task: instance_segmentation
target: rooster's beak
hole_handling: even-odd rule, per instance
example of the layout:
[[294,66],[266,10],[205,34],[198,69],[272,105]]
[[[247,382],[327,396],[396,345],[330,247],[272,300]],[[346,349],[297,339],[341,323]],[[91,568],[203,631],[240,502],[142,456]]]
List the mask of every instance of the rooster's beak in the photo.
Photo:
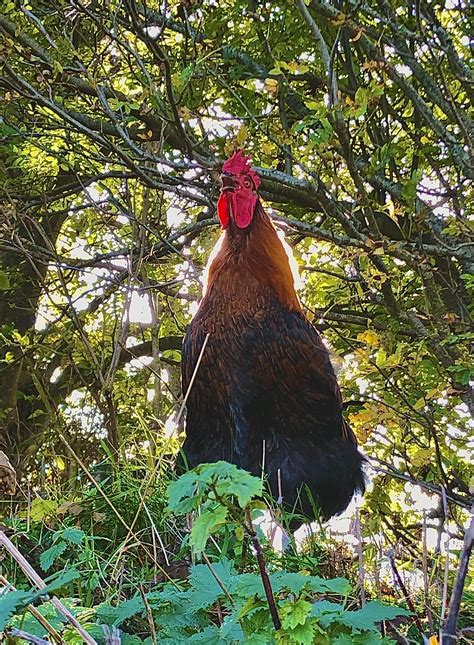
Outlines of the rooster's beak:
[[223,173],[221,176],[222,192],[228,191],[232,191],[237,187],[238,183],[234,176],[229,174]]

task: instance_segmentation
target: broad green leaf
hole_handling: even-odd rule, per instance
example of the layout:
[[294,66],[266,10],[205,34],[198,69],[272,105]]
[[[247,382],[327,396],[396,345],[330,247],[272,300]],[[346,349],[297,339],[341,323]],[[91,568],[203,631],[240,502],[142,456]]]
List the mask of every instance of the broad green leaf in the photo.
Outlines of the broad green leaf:
[[314,617],[318,618],[325,614],[338,615],[344,612],[343,606],[337,603],[331,602],[327,600],[323,600],[313,603],[311,614]]
[[197,643],[201,643],[204,645],[221,645],[222,643],[218,627],[213,625],[207,627],[202,631],[193,635],[186,639],[186,642]]
[[0,597],[0,632],[4,630],[12,616],[17,612],[25,608],[34,599],[35,594],[31,592],[27,592],[19,590],[16,590],[11,592],[4,592]]
[[386,620],[392,620],[397,617],[412,616],[411,612],[403,608],[392,605],[385,605],[377,601],[367,603],[362,609],[355,611],[345,611],[341,616],[340,621],[349,626],[355,630],[369,630],[374,628],[376,623]]
[[[196,487],[196,475],[195,471],[190,471],[180,476],[177,480],[170,483],[168,487],[168,509],[174,512],[181,514],[186,513],[196,508],[199,501],[199,497],[194,495]],[[198,502],[195,504],[189,504],[190,500]]]
[[59,589],[80,577],[80,573],[74,568],[60,574],[47,584],[45,588],[40,590],[28,591],[17,590],[10,592],[4,592],[0,597],[0,631],[5,629],[13,615],[20,612],[29,604],[33,603],[38,599]]
[[201,554],[205,547],[207,541],[211,534],[219,527],[225,523],[228,511],[224,506],[216,506],[205,511],[193,521],[190,537],[190,543],[194,548],[197,555]]
[[134,596],[134,597],[121,603],[116,606],[112,606],[105,603],[97,607],[96,611],[98,620],[112,626],[119,626],[128,619],[136,615],[145,611],[145,605],[142,596]]
[[308,618],[311,612],[312,604],[302,599],[300,599],[295,602],[287,602],[280,610],[280,615],[282,619],[282,625],[284,629],[291,630],[300,625],[304,625]]
[[49,548],[43,552],[40,556],[40,566],[44,571],[48,571],[58,558],[63,554],[67,547],[67,542],[60,541]]
[[313,643],[315,631],[312,621],[308,620],[303,624],[298,624],[292,629],[283,629],[276,633],[275,636],[276,643],[283,645],[312,645]]
[[73,568],[70,568],[54,576],[52,580],[48,578],[50,580],[44,589],[39,591],[35,593],[37,597],[56,591],[76,580],[81,577],[81,573],[77,569]]
[[203,564],[194,565],[191,569],[189,577],[191,588],[186,597],[196,610],[208,607],[214,603],[218,598],[225,594],[216,579],[216,575],[224,586],[232,591],[231,585],[236,577],[232,562],[224,559],[218,562],[212,563],[213,574],[208,566]]
[[68,528],[61,532],[61,539],[65,540],[65,541],[76,545],[80,545],[83,541],[85,537],[85,533],[80,529],[72,528]]
[[286,588],[293,593],[298,594],[305,588],[317,593],[332,593],[346,596],[350,591],[350,584],[348,580],[344,578],[324,579],[317,576],[307,576],[297,573],[287,572],[283,571],[272,575],[271,578],[272,584],[276,590],[280,591],[281,589]]

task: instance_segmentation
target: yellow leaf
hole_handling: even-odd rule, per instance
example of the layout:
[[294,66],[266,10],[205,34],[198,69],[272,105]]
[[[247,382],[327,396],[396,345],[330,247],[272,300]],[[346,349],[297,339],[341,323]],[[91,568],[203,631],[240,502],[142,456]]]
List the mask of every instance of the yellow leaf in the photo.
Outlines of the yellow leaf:
[[429,645],[439,645],[439,641],[437,636],[435,635],[431,636],[430,635],[429,641]]
[[191,110],[185,106],[180,109],[180,115],[184,122],[185,120],[185,122],[189,121],[192,116]]
[[383,68],[385,64],[383,61],[369,60],[367,61],[366,61],[362,64],[362,68],[369,71],[376,69],[383,69]]
[[419,467],[426,463],[430,461],[432,457],[432,450],[424,448],[419,448],[410,458],[410,462],[414,467]]
[[278,91],[278,81],[275,79],[267,78],[264,83],[265,89],[271,94],[276,94]]
[[398,221],[396,209],[394,203],[390,198],[387,202],[388,209],[388,213],[391,219],[392,219],[396,222]]
[[234,140],[237,147],[242,147],[246,141],[248,137],[248,130],[246,126],[242,125],[236,135]]
[[58,455],[54,457],[54,463],[56,467],[59,471],[64,471],[65,469],[65,463],[64,459],[60,456],[58,456]]
[[358,333],[357,340],[358,340],[367,344],[368,345],[372,346],[376,346],[379,344],[379,340],[378,336],[376,332],[372,330],[368,330],[364,332],[359,334]]
[[29,511],[23,511],[20,515],[23,517],[29,516],[32,521],[39,522],[47,516],[49,516],[55,513],[58,506],[57,501],[37,498],[32,501]]
[[273,154],[274,150],[274,148],[272,144],[268,142],[264,142],[261,144],[261,148],[263,152],[265,155],[269,155]]
[[418,399],[416,403],[413,405],[414,409],[418,411],[423,409],[425,406],[425,400],[422,396],[422,398]]

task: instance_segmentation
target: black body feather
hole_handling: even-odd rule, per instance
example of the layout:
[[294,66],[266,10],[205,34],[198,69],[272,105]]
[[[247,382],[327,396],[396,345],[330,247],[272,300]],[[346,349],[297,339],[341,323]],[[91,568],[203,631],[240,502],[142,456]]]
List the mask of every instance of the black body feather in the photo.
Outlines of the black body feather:
[[342,399],[328,352],[318,333],[300,310],[288,309],[260,279],[244,275],[245,287],[240,284],[216,283],[204,299],[188,330],[183,346],[182,363],[183,392],[187,392],[205,337],[210,334],[187,401],[186,437],[183,447],[184,460],[190,469],[200,463],[227,460],[260,477],[263,465],[273,497],[281,495],[287,507],[309,518],[315,518],[314,503],[318,505],[325,519],[344,510],[356,491],[364,491],[363,458],[358,451],[354,435],[342,416]]

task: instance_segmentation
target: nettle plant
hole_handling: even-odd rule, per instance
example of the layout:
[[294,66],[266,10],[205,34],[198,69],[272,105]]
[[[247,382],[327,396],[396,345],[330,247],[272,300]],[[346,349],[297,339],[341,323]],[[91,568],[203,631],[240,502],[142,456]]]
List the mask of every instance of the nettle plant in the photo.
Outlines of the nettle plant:
[[[349,581],[344,578],[325,579],[305,572],[282,570],[275,559],[265,559],[266,543],[254,521],[263,509],[263,481],[225,462],[200,465],[171,483],[168,488],[168,513],[191,518],[191,530],[181,549],[184,554],[191,552],[193,563],[185,580],[170,579],[158,584],[138,584],[127,599],[117,602],[116,598],[100,603],[100,594],[81,596],[81,606],[70,596],[75,584],[86,576],[83,564],[87,558],[87,576],[98,582],[98,574],[90,565],[90,542],[82,531],[66,528],[54,534],[50,548],[42,553],[39,564],[47,573],[54,567],[57,572],[44,592],[11,591],[0,596],[0,631],[20,628],[40,637],[45,635],[44,627],[25,611],[27,605],[45,598],[45,591],[66,596],[63,601],[74,613],[82,625],[98,643],[107,643],[111,633],[119,628],[122,643],[162,643],[199,642],[208,644],[247,643],[311,644],[390,643],[395,641],[381,635],[381,622],[411,615],[405,608],[384,605],[378,601],[368,602],[360,609],[348,609],[356,605]],[[36,607],[63,636],[67,642],[83,642],[78,634],[57,617],[49,601]]]

